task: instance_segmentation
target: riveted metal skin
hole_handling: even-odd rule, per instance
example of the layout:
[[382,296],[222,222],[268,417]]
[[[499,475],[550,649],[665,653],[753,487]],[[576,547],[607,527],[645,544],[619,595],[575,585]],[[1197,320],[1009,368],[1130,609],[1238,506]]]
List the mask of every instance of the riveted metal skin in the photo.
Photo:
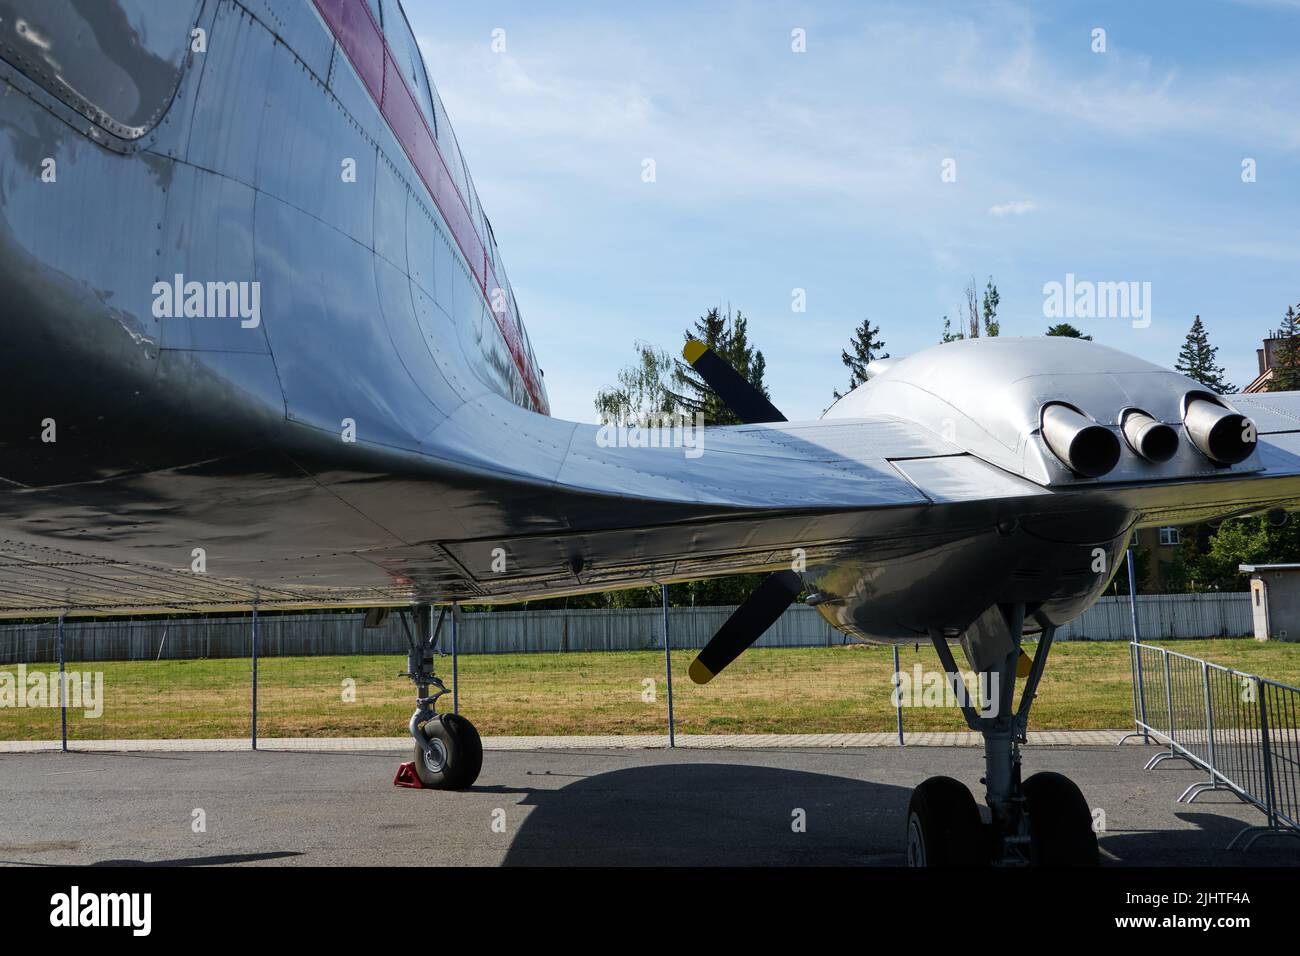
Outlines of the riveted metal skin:
[[[549,418],[544,380],[488,222],[433,84],[420,84],[398,5],[360,0],[197,0],[168,4],[104,0],[80,31],[79,70],[103,69],[77,88],[106,93],[93,110],[57,94],[56,75],[16,52],[17,32],[0,45],[0,315],[6,338],[0,361],[0,616],[309,607],[496,601],[789,567],[796,552],[822,612],[851,634],[889,641],[973,623],[995,602],[1025,601],[1035,621],[1067,621],[1101,593],[1135,524],[1176,524],[1300,502],[1300,400],[1288,394],[1231,399],[1258,427],[1258,449],[1231,466],[1210,461],[1184,434],[1180,401],[1196,383],[1118,352],[1080,341],[994,339],[945,345],[874,368],[872,378],[817,421],[633,434]],[[1110,430],[1123,407],[1139,407],[1180,434],[1177,454],[1156,464],[1124,450],[1113,470],[1081,479],[1046,447],[1039,412],[1052,401],[1073,405]],[[212,314],[212,284],[230,285],[248,306],[256,283],[258,314]],[[3,23],[46,7],[37,0],[0,0]],[[123,23],[146,26],[147,45],[120,44]],[[122,77],[133,77],[139,100],[121,96]],[[206,554],[206,572],[192,570],[195,548]]]

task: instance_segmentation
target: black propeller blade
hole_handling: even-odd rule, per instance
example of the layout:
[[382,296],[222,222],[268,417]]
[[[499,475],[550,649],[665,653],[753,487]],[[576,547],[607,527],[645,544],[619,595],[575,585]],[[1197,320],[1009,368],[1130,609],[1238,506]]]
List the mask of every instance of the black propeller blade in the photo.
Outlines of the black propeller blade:
[[760,637],[785,611],[794,602],[802,587],[801,577],[795,572],[788,570],[773,573],[766,578],[728,619],[691,663],[688,673],[692,681],[698,684],[706,684]]
[[687,342],[683,349],[684,358],[692,366],[719,397],[744,423],[749,424],[787,421],[784,415],[772,405],[770,401],[727,362],[703,343],[692,339]]
[[[723,625],[689,666],[689,677],[697,684],[707,683],[761,636],[795,600],[802,587],[801,577],[792,570],[773,573],[765,579]],[[683,356],[725,404],[746,424],[788,421],[780,411],[730,364],[699,340],[689,340],[683,348]]]

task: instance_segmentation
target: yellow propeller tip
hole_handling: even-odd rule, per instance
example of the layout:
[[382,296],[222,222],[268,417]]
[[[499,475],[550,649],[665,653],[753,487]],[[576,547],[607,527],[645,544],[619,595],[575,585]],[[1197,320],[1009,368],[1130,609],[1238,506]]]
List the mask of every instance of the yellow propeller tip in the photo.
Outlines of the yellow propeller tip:
[[1029,655],[1022,649],[1019,656],[1017,664],[1017,677],[1022,678],[1028,677],[1033,663]]
[[696,658],[691,663],[688,670],[688,675],[693,682],[700,685],[706,684],[713,679],[715,675]]
[[687,362],[693,365],[709,349],[705,343],[692,339],[687,341],[683,349],[683,355]]

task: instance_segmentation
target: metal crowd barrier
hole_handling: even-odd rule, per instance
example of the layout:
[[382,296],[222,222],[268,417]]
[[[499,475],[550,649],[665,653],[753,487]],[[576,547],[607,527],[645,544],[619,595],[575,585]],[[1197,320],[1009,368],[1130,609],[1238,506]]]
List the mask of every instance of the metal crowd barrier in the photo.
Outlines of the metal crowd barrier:
[[1136,732],[1123,738],[1137,737],[1166,744],[1169,749],[1154,756],[1144,768],[1150,770],[1167,759],[1183,759],[1209,772],[1209,779],[1189,786],[1178,799],[1191,803],[1203,792],[1225,789],[1264,812],[1266,825],[1245,827],[1227,846],[1247,849],[1263,835],[1300,835],[1300,689],[1152,645],[1130,642]]

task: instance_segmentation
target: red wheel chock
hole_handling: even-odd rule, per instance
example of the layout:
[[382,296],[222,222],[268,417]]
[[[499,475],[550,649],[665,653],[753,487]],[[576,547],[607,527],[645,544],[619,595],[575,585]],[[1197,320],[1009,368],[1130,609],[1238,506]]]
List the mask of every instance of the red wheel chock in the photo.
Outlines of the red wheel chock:
[[424,786],[415,769],[415,762],[401,763],[392,783],[396,786],[423,790]]

